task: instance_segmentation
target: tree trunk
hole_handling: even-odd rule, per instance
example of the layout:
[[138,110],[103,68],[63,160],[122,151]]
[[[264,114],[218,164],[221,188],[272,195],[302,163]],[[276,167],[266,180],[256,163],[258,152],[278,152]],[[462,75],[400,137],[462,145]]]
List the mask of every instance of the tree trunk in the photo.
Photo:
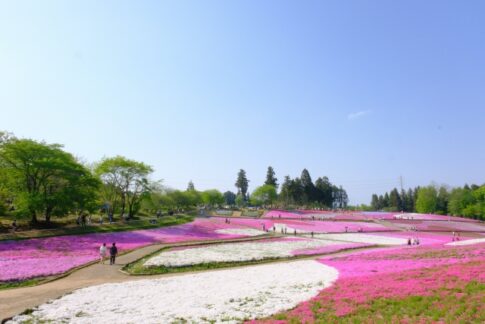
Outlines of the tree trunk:
[[35,210],[31,210],[31,223],[33,224],[37,224],[38,222],[36,214],[36,211]]
[[123,217],[125,211],[126,205],[126,197],[123,193],[121,205],[121,207],[120,217],[124,218]]
[[49,224],[51,219],[52,207],[47,207],[44,214],[45,216],[45,220],[47,224]]

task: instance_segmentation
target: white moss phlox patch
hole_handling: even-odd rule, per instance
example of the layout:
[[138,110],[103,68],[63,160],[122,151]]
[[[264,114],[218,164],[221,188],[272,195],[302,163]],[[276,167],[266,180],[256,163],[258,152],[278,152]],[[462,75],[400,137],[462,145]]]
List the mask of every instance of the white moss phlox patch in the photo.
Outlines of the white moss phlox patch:
[[293,239],[289,238],[272,242],[268,241],[232,243],[208,245],[194,248],[190,248],[163,252],[155,256],[148,259],[143,266],[158,266],[175,267],[195,265],[207,263],[228,262],[240,262],[254,260],[261,260],[271,258],[281,258],[293,256],[293,252],[297,250],[313,249],[331,245],[342,244],[335,241],[304,239]]
[[247,319],[265,317],[281,311],[293,308],[299,303],[314,297],[320,290],[331,285],[338,278],[338,270],[312,260],[285,263],[262,265],[242,268],[176,276],[167,278],[135,281],[123,283],[107,284],[81,289],[47,304],[43,304],[31,314],[15,317],[11,323],[20,323],[25,321],[38,322],[44,321],[78,323],[198,323],[214,322],[219,323],[237,323]]
[[485,238],[480,238],[476,239],[473,239],[463,240],[452,242],[446,244],[444,245],[453,246],[460,246],[477,244],[481,243],[485,243]]
[[316,237],[331,240],[335,240],[348,242],[363,243],[371,244],[394,245],[400,245],[407,244],[407,239],[389,236],[380,235],[376,235],[356,233],[343,233],[341,234],[318,234],[314,236]]
[[219,234],[234,235],[251,236],[255,236],[267,234],[266,232],[255,229],[249,228],[230,228],[226,229],[221,229],[214,231]]

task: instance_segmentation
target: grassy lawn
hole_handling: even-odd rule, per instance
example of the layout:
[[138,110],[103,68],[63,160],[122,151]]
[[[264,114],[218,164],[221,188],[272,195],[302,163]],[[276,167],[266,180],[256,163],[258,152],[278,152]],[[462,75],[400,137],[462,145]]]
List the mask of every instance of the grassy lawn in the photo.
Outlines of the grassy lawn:
[[158,219],[151,217],[143,217],[125,222],[119,220],[111,224],[107,223],[102,224],[94,224],[83,227],[71,224],[67,225],[64,220],[62,222],[53,224],[53,228],[41,229],[33,229],[22,231],[18,231],[13,233],[9,232],[0,233],[0,240],[15,239],[23,239],[44,237],[69,235],[95,233],[114,232],[147,229],[182,224],[192,221],[195,218],[191,215],[181,214],[183,215],[165,216]]
[[0,282],[0,290],[7,289],[25,287],[34,286],[43,281],[45,279],[41,278],[34,278],[36,279],[32,279],[20,281],[2,282]]
[[248,217],[261,217],[264,211],[262,210],[243,210],[241,216]]

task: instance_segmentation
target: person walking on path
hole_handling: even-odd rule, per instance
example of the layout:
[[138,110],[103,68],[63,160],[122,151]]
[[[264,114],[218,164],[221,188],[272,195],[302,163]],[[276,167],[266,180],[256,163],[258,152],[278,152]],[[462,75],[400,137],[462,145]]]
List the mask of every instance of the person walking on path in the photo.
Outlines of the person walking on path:
[[116,264],[115,263],[116,255],[118,254],[118,250],[116,246],[116,243],[112,243],[112,245],[110,249],[110,265]]
[[103,264],[104,264],[104,260],[106,256],[107,252],[107,250],[106,243],[104,243],[100,246],[99,250],[100,258],[100,263]]

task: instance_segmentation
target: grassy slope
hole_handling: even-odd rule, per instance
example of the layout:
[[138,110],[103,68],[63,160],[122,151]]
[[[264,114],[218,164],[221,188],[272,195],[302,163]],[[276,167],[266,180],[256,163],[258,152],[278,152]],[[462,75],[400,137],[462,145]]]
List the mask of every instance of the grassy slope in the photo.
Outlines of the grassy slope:
[[[67,229],[66,228],[53,230],[46,233],[45,232],[28,235],[30,233],[24,233],[25,236],[19,237],[15,237],[12,239],[23,239],[54,236],[79,234],[83,234],[105,232],[127,231],[131,230],[156,228],[186,223],[192,221],[194,217],[187,215],[178,215],[175,217],[165,217],[161,219],[155,224],[151,224],[148,222],[142,222],[123,224],[111,224],[100,226],[91,226],[83,228]],[[44,282],[50,278],[47,277],[39,277],[20,281],[0,282],[0,290],[5,289],[33,286]],[[62,274],[58,275],[62,277]]]
[[76,226],[69,226],[50,229],[23,231],[0,234],[0,240],[14,239],[13,240],[34,238],[69,235],[96,233],[117,232],[134,230],[155,228],[174,225],[183,224],[193,220],[193,216],[187,215],[179,215],[175,216],[165,216],[157,220],[153,225],[149,220],[154,218],[148,218],[126,222],[119,221],[112,224],[106,223],[102,225],[97,224],[84,227]]

